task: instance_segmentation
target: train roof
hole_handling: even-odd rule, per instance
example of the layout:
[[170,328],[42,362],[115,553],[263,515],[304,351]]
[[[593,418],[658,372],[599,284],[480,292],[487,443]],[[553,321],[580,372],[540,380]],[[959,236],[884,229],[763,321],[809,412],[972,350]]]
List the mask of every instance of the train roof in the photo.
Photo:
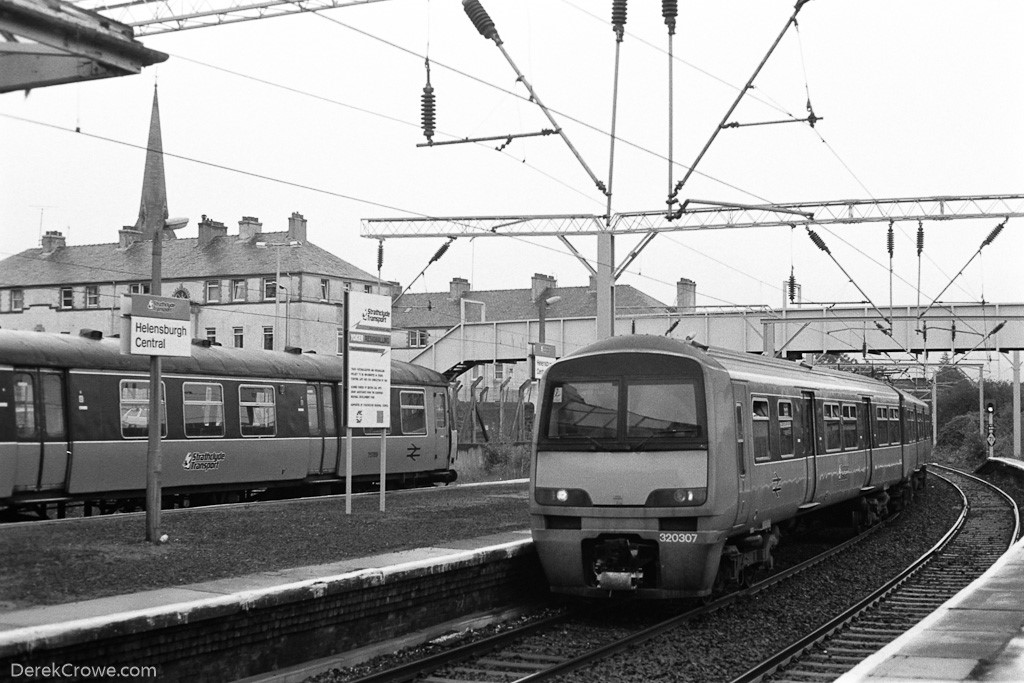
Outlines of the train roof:
[[667,354],[692,358],[706,365],[720,369],[734,379],[761,382],[767,381],[811,389],[853,391],[874,396],[887,396],[894,399],[900,394],[913,403],[922,403],[919,399],[884,382],[854,373],[814,366],[804,363],[709,347],[663,336],[645,335],[623,335],[600,340],[565,357],[569,358],[607,353],[624,352]]
[[[191,357],[163,357],[162,368],[166,373],[281,378],[344,382],[344,366],[341,357],[202,345],[193,345]],[[0,364],[30,367],[52,367],[139,372],[146,372],[149,367],[149,356],[122,354],[119,338],[96,339],[84,336],[0,329]],[[448,384],[443,375],[427,368],[392,359],[392,384]]]

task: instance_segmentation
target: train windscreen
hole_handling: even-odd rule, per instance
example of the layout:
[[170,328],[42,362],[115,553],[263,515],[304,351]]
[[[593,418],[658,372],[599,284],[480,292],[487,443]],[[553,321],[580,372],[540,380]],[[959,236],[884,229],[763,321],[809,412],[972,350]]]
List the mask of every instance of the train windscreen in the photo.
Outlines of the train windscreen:
[[707,434],[702,376],[697,365],[686,359],[657,358],[658,363],[633,357],[627,362],[617,362],[605,357],[605,364],[596,364],[593,358],[567,362],[549,371],[541,418],[543,427],[538,433],[541,447],[569,450],[592,450],[596,448],[635,451],[706,447]]

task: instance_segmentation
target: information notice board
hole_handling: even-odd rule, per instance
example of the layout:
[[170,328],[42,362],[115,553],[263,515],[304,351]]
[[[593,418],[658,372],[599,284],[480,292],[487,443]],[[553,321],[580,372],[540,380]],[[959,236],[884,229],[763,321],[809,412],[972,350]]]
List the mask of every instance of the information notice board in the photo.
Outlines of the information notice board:
[[391,299],[387,296],[355,292],[346,292],[345,312],[346,414],[346,426],[353,428],[390,428],[391,322]]

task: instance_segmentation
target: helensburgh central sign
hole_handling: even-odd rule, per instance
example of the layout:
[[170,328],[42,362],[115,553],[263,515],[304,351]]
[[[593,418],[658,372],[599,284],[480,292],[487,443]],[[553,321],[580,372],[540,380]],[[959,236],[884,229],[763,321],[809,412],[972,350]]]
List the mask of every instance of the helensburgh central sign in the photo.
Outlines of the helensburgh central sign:
[[187,357],[191,355],[190,302],[186,299],[145,295],[132,295],[122,301],[122,313],[128,313],[128,333],[122,335],[122,352],[139,355]]

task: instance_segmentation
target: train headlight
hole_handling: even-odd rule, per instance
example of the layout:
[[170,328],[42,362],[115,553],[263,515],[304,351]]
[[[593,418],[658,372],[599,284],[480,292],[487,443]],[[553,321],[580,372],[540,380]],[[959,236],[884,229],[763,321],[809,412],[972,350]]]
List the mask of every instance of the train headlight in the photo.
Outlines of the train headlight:
[[537,487],[535,491],[535,499],[538,504],[545,505],[572,506],[591,506],[592,502],[587,492],[581,489],[567,488],[555,488]]
[[695,506],[704,504],[707,499],[707,487],[694,487],[692,488],[680,488],[658,489],[650,493],[645,505],[651,507],[664,507]]

